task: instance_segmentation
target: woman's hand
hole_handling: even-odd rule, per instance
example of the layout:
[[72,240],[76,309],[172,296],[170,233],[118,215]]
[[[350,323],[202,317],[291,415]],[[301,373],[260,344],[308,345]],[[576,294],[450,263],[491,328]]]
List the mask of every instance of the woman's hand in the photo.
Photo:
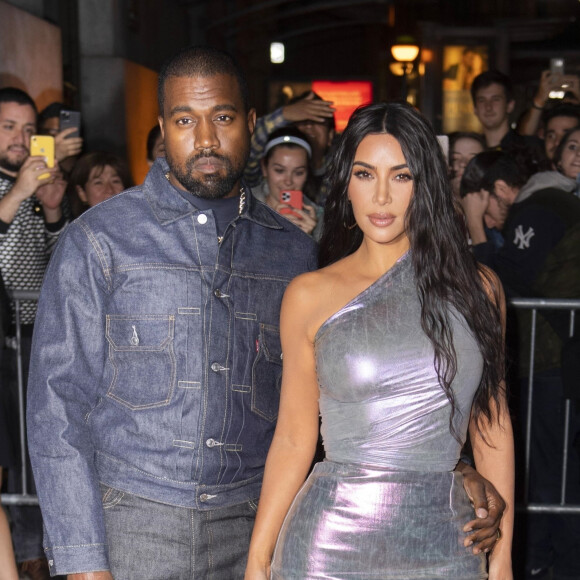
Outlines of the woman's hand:
[[[302,210],[294,208],[286,204],[281,204],[277,206],[276,210],[287,219],[299,227],[301,230],[310,235],[315,228],[318,222],[315,210],[312,206],[304,205]],[[285,209],[287,211],[281,211],[281,209]]]

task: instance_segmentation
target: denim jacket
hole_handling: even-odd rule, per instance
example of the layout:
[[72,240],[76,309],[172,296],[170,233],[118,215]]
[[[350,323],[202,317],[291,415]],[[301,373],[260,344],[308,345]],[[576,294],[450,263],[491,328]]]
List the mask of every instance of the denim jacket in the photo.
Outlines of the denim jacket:
[[291,278],[316,266],[316,247],[311,238],[253,197],[247,188],[246,205],[229,226],[219,244],[212,210],[201,212],[185,200],[165,178],[166,161],[158,159],[142,187],[133,188],[82,214],[62,235],[49,266],[42,289],[36,322],[28,392],[28,426],[30,451],[46,530],[45,543],[52,574],[108,569],[99,483],[159,502],[203,510],[231,505],[258,498],[265,460],[277,417],[282,362],[279,335],[279,311],[283,293]]

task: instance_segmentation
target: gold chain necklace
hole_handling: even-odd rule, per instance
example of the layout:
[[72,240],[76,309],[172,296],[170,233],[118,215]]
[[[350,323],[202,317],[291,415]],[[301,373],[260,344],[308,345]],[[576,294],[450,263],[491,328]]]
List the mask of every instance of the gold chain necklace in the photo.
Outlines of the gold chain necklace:
[[[245,206],[246,198],[245,188],[242,185],[240,188],[240,196],[238,210],[238,216],[240,216]],[[217,237],[218,241],[218,245],[222,245],[221,244],[223,240],[223,236],[219,236]]]

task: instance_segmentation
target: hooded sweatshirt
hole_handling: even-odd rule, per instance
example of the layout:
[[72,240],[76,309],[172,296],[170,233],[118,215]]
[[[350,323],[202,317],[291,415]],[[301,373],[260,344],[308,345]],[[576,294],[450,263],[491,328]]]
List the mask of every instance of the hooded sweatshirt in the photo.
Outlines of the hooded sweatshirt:
[[[508,296],[556,298],[580,298],[580,200],[572,193],[575,188],[575,181],[555,171],[537,173],[523,186],[510,210],[502,233],[505,239],[504,246],[495,252],[490,241],[472,247],[478,260],[495,270],[503,284]],[[538,318],[536,353],[536,370],[541,370],[560,367],[561,341],[549,321]],[[527,312],[520,316],[521,326],[520,361],[522,370],[528,369],[526,359],[529,349],[529,322]]]

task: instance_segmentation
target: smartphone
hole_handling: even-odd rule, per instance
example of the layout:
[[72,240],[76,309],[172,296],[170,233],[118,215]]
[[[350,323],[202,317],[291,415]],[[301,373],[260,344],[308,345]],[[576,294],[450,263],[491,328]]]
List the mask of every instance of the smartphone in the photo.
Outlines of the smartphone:
[[[55,161],[55,146],[54,137],[42,135],[35,135],[31,136],[30,153],[31,156],[41,156],[45,158],[47,166],[51,168],[54,167]],[[44,173],[38,176],[38,180],[44,179],[51,174]]]
[[553,58],[551,59],[550,60],[550,71],[553,75],[554,74],[564,75],[564,66],[565,62],[563,58]]
[[67,136],[67,138],[80,137],[80,129],[81,115],[79,111],[66,110],[62,110],[60,113],[59,132],[72,127],[76,128],[76,131]]
[[282,204],[286,204],[296,209],[303,210],[303,195],[302,191],[296,190],[287,190],[281,192],[280,200]]
[[289,205],[291,207],[283,207],[279,209],[279,214],[293,215],[299,218],[302,218],[302,216],[291,209],[292,208],[303,210],[303,195],[302,191],[296,190],[287,190],[281,192],[280,199],[281,203]]

